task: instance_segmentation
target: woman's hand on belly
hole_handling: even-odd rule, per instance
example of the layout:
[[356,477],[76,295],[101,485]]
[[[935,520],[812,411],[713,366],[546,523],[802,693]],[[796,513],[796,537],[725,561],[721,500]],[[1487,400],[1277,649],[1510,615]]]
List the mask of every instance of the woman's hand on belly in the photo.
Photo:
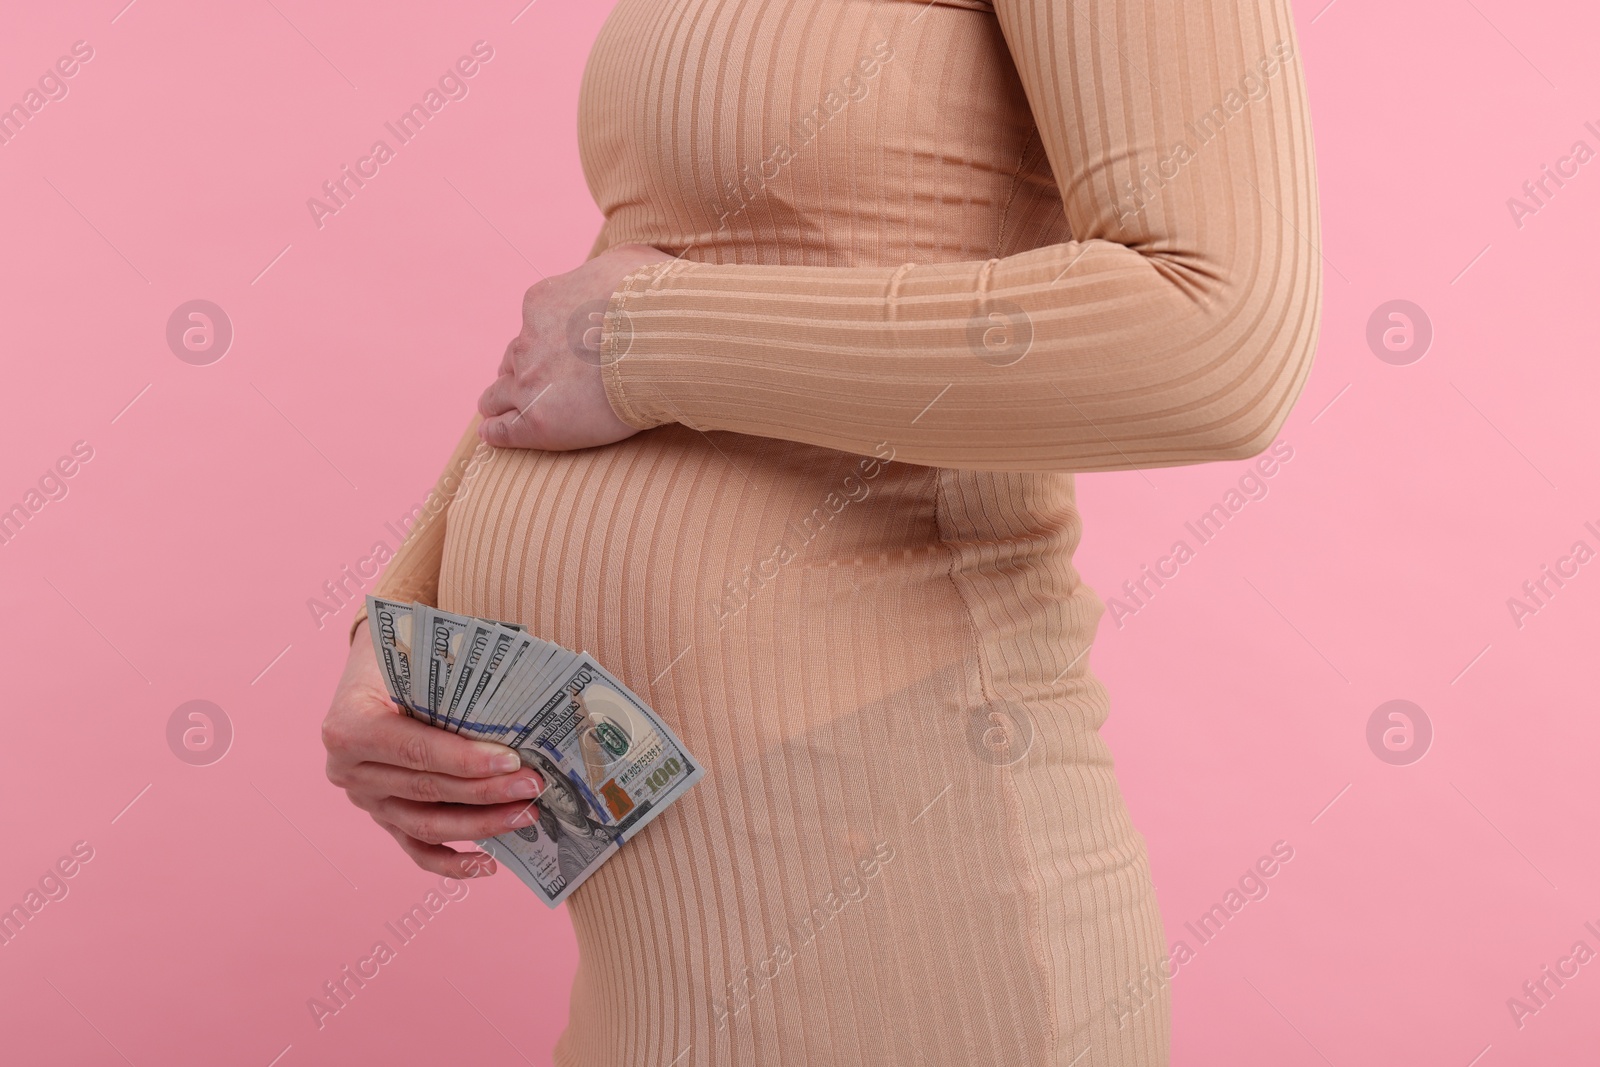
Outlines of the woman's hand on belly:
[[508,344],[496,379],[480,397],[479,409],[484,417],[479,433],[485,442],[497,447],[562,451],[610,444],[638,433],[638,429],[619,418],[609,401],[602,376],[599,343],[604,308],[625,277],[640,267],[674,258],[646,245],[622,244],[607,250],[571,272],[547,278],[532,286],[523,298],[521,333]]
[[436,874],[458,878],[492,874],[496,864],[482,852],[459,852],[443,843],[492,837],[532,823],[538,814],[531,802],[544,788],[538,773],[523,769],[516,752],[503,745],[470,740],[400,715],[389,699],[364,621],[352,644],[350,656],[322,728],[329,780],[390,833],[418,866]]

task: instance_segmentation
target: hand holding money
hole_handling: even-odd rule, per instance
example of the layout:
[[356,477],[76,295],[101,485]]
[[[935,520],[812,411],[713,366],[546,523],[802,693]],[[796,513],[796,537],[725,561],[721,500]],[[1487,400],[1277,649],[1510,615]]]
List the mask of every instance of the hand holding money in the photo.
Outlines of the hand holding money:
[[481,852],[460,852],[443,842],[475,840],[534,823],[538,813],[529,802],[544,788],[538,772],[525,768],[514,751],[501,744],[472,740],[432,728],[396,712],[365,631],[359,632],[322,729],[329,780],[392,835],[418,866],[445,877],[464,878],[495,873],[496,864]]
[[[556,906],[704,774],[703,770],[656,712],[585,652],[576,652],[532,635],[521,626],[368,596],[369,634],[381,682],[393,703],[408,716],[450,734],[504,744],[544,784],[539,800],[495,827],[480,813],[428,812],[417,834],[398,823],[400,831],[423,842],[461,839],[464,835],[437,837],[469,825],[484,828],[477,842],[493,857],[507,864],[548,906]],[[451,767],[421,767],[449,779],[487,766],[485,777],[499,772],[505,758],[460,748]],[[398,738],[384,739],[368,720],[358,742],[346,739],[340,751],[353,756],[369,751],[388,759]],[[432,851],[429,859],[463,864]],[[398,813],[414,817],[420,813],[401,806]],[[499,799],[498,786],[488,786],[488,795]]]

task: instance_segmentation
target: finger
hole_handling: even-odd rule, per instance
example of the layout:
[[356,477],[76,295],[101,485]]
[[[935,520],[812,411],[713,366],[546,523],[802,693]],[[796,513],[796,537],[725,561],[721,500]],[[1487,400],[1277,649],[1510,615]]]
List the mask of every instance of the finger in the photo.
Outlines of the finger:
[[325,737],[331,752],[347,765],[365,762],[381,763],[417,771],[427,771],[463,778],[481,778],[516,772],[522,761],[511,748],[493,742],[470,740],[390,711],[381,711],[342,719],[325,726]]
[[481,394],[478,403],[478,411],[486,418],[516,410],[517,406],[514,397],[516,390],[516,380],[513,374],[502,372]]
[[464,851],[416,840],[391,824],[378,820],[379,825],[389,832],[419,867],[442,876],[461,879],[490,876],[497,872],[497,864],[489,854],[479,851]]
[[541,445],[539,425],[534,419],[513,411],[485,419],[480,427],[480,436],[483,441],[497,448],[535,448]]
[[514,773],[484,778],[463,778],[432,772],[410,770],[382,763],[362,763],[348,769],[344,788],[374,797],[395,797],[426,803],[451,803],[477,805],[489,805],[529,801],[540,795],[545,787],[544,778],[536,771],[526,767]]
[[520,802],[490,806],[429,804],[392,797],[379,801],[373,814],[420,841],[435,844],[493,837],[533,823],[539,814],[536,802]]

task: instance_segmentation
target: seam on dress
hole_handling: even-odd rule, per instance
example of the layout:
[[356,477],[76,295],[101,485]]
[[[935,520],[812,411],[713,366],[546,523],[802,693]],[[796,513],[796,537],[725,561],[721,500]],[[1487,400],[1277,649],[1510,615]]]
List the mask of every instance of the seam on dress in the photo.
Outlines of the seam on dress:
[[1038,137],[1038,128],[1035,124],[1031,129],[1021,151],[1016,169],[1013,174],[997,227],[995,253],[1004,255],[1006,226],[1010,216],[1011,209],[1017,198],[1023,174],[1025,173],[1030,151]]
[[[1012,844],[1030,859],[1027,879],[1018,876],[1019,891],[1027,901],[1029,935],[1025,940],[1027,954],[1037,968],[1045,991],[1043,998],[1047,1037],[1044,1051],[1047,1061],[1055,1057],[1060,1039],[1055,972],[1043,950],[1045,926],[1038,882],[1039,863],[1027,835],[1020,828],[1025,822],[1015,783],[1008,775],[1001,791],[1005,799]],[[946,479],[959,477],[960,471],[935,467],[935,520],[941,543],[948,555],[949,565],[946,574],[964,610],[978,666],[979,695],[986,703],[994,698],[982,634],[972,610],[971,603],[955,573],[957,554],[947,537]]]

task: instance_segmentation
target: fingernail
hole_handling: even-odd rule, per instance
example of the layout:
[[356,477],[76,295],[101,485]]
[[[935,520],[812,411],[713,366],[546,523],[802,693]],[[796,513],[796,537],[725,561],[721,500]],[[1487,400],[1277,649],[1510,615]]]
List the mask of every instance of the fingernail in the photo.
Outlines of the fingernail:
[[531,777],[524,777],[515,781],[510,788],[511,795],[518,798],[533,798],[539,795],[541,788],[540,782]]
[[530,825],[535,821],[536,816],[531,805],[522,808],[507,818],[507,825],[514,828]]
[[520,758],[514,753],[509,752],[494,756],[491,761],[491,770],[496,773],[507,773],[517,770],[521,765]]

